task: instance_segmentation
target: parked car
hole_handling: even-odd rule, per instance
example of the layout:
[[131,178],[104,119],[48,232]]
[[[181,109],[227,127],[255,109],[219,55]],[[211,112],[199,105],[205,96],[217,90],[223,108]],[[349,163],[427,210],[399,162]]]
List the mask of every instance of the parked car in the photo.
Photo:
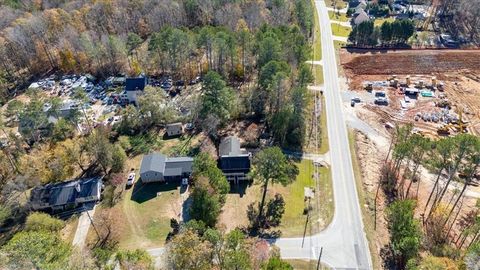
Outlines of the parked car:
[[135,172],[131,172],[128,176],[126,185],[129,186],[133,186],[135,182],[136,175]]
[[190,80],[189,84],[192,85],[199,83],[201,81],[201,77],[199,76],[198,76],[194,79]]
[[358,97],[354,97],[350,100],[357,103],[360,103],[361,101],[362,100]]

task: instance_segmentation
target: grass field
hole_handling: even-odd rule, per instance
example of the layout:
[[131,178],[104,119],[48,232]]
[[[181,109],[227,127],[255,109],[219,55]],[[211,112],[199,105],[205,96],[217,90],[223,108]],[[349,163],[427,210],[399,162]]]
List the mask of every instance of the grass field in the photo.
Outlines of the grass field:
[[[314,171],[314,167],[312,161],[308,160],[302,160],[298,165],[300,173],[297,177],[295,182],[289,185],[288,189],[284,195],[286,204],[285,211],[281,224],[278,228],[282,231],[282,236],[288,237],[293,236],[301,236],[304,232],[308,235],[316,233],[327,226],[330,222],[333,216],[333,200],[331,199],[333,195],[330,176],[330,171],[326,168],[320,168],[319,182],[319,186],[315,187],[315,181],[313,177]],[[310,202],[313,208],[307,228],[305,228],[306,222],[306,215],[304,215],[304,209],[306,206],[304,199],[304,188],[307,187],[315,188],[317,197]]]
[[[294,182],[284,187],[279,184],[274,184],[269,186],[267,194],[267,201],[272,198],[278,193],[284,197],[285,203],[285,212],[279,227],[272,228],[273,231],[281,230],[283,237],[302,236],[305,230],[306,216],[303,208],[307,205],[304,201],[304,187],[314,187],[316,191],[316,199],[310,201],[313,209],[306,231],[306,235],[317,233],[328,225],[333,217],[333,197],[332,184],[330,176],[330,172],[328,168],[319,168],[319,185],[315,188],[315,182],[313,177],[314,169],[312,161],[308,160],[303,160],[297,163],[299,170],[299,174]],[[224,228],[229,231],[237,227],[244,227],[248,225],[247,212],[247,206],[252,203],[256,203],[260,202],[262,190],[260,184],[254,184],[251,186],[243,186],[227,195],[227,199],[219,219],[218,227]]]
[[344,37],[348,37],[349,33],[351,32],[351,28],[347,27],[341,25],[336,23],[333,23],[331,24],[332,30],[333,35],[338,36]]
[[346,43],[341,41],[335,40],[334,41],[334,46],[336,50],[340,49],[341,47],[346,45]]
[[120,207],[125,217],[126,225],[120,241],[120,247],[128,249],[130,248],[143,247],[142,248],[163,246],[167,235],[170,230],[170,219],[173,217],[178,218],[182,207],[179,188],[173,184],[152,183],[145,185],[137,185],[124,194],[125,198],[115,207]]
[[[318,14],[314,8],[314,33],[313,50],[313,60],[317,61],[322,59],[321,40],[321,34],[320,30]],[[312,0],[312,6],[314,7],[314,3]],[[323,82],[323,78],[322,80],[321,84]]]
[[329,16],[330,20],[332,20],[344,22],[348,22],[350,18],[347,17],[345,13],[337,13],[333,11],[328,11]]
[[374,22],[374,26],[380,26],[385,22],[391,22],[395,21],[395,18],[391,17],[387,17],[389,18],[376,18]]
[[318,150],[319,155],[320,154],[324,154],[328,152],[329,150],[328,134],[327,127],[327,122],[326,111],[325,100],[322,95],[322,111],[320,117],[320,131],[321,139],[320,146]]

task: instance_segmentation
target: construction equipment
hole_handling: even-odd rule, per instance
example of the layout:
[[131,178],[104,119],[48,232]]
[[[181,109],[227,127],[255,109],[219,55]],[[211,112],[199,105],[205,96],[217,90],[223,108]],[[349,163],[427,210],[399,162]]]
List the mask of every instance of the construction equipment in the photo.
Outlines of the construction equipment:
[[456,107],[458,108],[454,111],[458,114],[458,120],[453,122],[455,130],[460,133],[465,133],[467,132],[467,128],[468,122],[463,120],[463,109]]
[[449,125],[443,125],[437,129],[438,136],[439,135],[447,136],[451,134],[450,133]]
[[438,107],[443,108],[449,108],[447,109],[451,108],[451,102],[446,99],[443,99],[438,101],[434,104]]
[[372,91],[373,89],[373,84],[371,82],[367,82],[364,86],[364,89],[367,91]]

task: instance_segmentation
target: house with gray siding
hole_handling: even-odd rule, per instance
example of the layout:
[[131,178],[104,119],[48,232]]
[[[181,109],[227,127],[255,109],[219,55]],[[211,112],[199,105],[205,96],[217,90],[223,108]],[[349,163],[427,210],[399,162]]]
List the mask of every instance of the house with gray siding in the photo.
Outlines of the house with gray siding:
[[143,183],[155,182],[172,181],[179,180],[190,176],[192,172],[193,162],[193,158],[189,157],[168,157],[160,153],[152,153],[143,157],[140,170],[140,178]]

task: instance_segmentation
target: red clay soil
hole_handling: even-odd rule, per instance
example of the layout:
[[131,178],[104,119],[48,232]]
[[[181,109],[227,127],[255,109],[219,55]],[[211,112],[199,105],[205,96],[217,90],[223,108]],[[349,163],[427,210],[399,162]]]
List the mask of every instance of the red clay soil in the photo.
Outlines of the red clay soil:
[[351,53],[342,50],[342,64],[345,71],[351,75],[368,75],[391,74],[429,74],[441,72],[476,71],[480,71],[480,50],[407,50],[388,52]]

